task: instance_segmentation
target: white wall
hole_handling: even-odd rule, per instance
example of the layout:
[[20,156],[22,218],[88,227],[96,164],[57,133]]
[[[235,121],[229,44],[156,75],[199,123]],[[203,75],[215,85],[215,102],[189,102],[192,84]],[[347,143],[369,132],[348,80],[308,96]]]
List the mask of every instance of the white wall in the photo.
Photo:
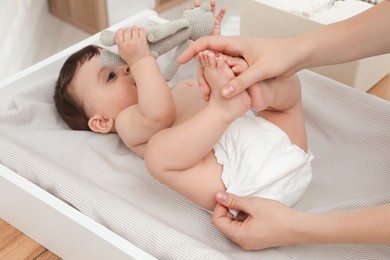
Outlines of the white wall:
[[137,0],[106,0],[106,3],[108,11],[108,22],[109,26],[113,25],[129,17],[142,10],[147,9],[154,9],[155,7],[155,0],[141,0],[143,1]]
[[34,55],[32,55],[38,47],[36,43],[39,39],[34,34],[36,26],[39,24],[39,19],[41,19],[44,12],[47,12],[47,4],[46,0],[2,0],[0,3],[0,16],[2,20],[0,24],[0,32],[3,38],[0,42],[0,58],[1,62],[0,67],[0,79],[4,78],[25,67],[26,67],[34,62]]
[[[91,35],[61,20],[50,14],[47,0],[0,0],[0,80],[10,76],[15,73],[51,55],[68,47],[73,44]],[[107,0],[107,4],[109,21],[109,25],[114,24],[144,9],[153,9],[155,0]]]
[[22,70],[47,57],[89,36],[90,35],[50,14],[47,0],[0,0],[0,80],[10,76],[15,73]]

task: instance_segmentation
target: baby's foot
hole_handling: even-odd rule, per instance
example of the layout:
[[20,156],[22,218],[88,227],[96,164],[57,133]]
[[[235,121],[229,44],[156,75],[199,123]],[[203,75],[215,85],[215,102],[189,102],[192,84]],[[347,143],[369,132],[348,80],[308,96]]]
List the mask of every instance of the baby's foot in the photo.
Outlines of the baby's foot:
[[237,57],[228,57],[226,61],[226,63],[232,70],[236,76],[240,74],[246,70],[249,67],[247,63],[243,58]]
[[226,63],[227,57],[222,54],[216,54],[210,51],[204,51],[199,54],[199,61],[201,64],[203,69],[204,75],[208,83],[212,89],[220,88],[226,83],[235,77],[233,72]]
[[250,107],[251,101],[249,96],[247,92],[245,91],[238,95],[238,96],[227,99],[221,95],[221,87],[235,77],[234,73],[231,69],[226,63],[227,57],[221,54],[216,54],[212,52],[208,51],[203,52],[199,53],[199,60],[202,66],[204,71],[204,75],[207,82],[211,89],[210,103],[215,103],[217,107],[227,115],[233,120],[238,117],[244,114]]
[[251,108],[255,111],[261,111],[266,109],[269,107],[271,98],[270,95],[271,95],[269,90],[268,89],[268,88],[264,82],[258,82],[253,85],[247,89],[247,91],[251,98]]

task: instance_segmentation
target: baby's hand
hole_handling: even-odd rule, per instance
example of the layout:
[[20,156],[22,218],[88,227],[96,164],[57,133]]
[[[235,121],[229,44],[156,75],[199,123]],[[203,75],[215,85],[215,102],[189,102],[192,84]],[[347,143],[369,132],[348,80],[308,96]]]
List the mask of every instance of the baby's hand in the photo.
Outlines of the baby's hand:
[[115,37],[115,41],[118,47],[119,54],[127,63],[130,66],[135,63],[139,60],[150,55],[150,52],[144,28],[136,26],[129,28],[120,29],[116,32]]
[[[221,8],[217,15],[215,15],[215,3],[214,1],[210,1],[211,6],[212,8],[212,12],[214,16],[214,24],[213,29],[211,35],[221,35],[221,27],[222,21],[226,12],[226,7]],[[211,3],[214,2],[214,5]]]

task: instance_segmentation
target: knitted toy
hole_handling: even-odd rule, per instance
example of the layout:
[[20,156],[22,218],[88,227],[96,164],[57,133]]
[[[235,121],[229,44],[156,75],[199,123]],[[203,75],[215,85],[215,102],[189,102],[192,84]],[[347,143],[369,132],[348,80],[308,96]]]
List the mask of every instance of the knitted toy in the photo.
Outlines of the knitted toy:
[[[212,13],[210,4],[207,2],[202,4],[202,6],[188,10],[183,11],[182,18],[161,24],[154,25],[150,25],[145,28],[150,51],[152,56],[156,58],[166,53],[177,46],[174,56],[163,73],[164,78],[168,81],[172,79],[179,68],[179,66],[176,62],[176,60],[190,44],[193,41],[203,36],[210,35],[213,29],[214,23],[214,18]],[[101,62],[105,67],[126,65],[126,63],[119,55],[109,51],[104,51],[100,57]],[[107,46],[111,46],[115,44],[115,32],[105,30],[101,33],[100,40],[103,45]]]

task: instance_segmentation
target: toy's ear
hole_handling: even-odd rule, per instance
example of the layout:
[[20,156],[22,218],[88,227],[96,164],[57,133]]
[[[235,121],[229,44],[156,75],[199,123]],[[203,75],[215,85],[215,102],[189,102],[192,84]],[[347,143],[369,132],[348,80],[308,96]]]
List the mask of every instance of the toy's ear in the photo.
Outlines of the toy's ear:
[[[100,61],[103,66],[107,67],[120,66],[127,65],[127,64],[118,54],[108,51],[104,51],[100,56]],[[108,30],[104,30],[100,35],[100,40],[103,45],[107,46],[111,46],[115,45],[115,32],[110,31]]]
[[107,46],[111,46],[115,45],[115,32],[110,31],[108,30],[104,30],[100,35],[100,40],[103,45]]
[[126,61],[125,61],[117,54],[109,51],[105,51],[100,54],[100,61],[103,66],[107,67],[122,66],[127,65]]

